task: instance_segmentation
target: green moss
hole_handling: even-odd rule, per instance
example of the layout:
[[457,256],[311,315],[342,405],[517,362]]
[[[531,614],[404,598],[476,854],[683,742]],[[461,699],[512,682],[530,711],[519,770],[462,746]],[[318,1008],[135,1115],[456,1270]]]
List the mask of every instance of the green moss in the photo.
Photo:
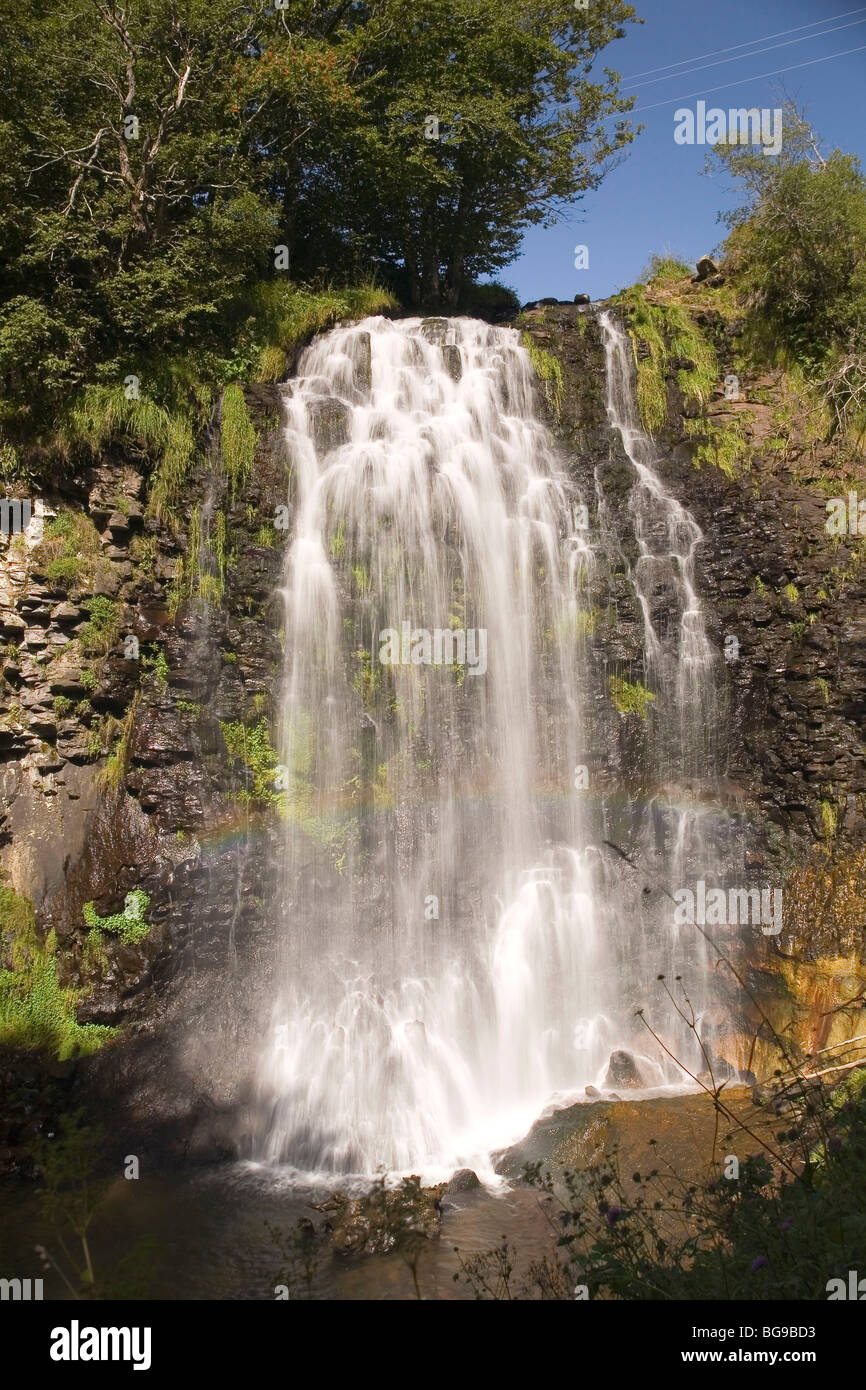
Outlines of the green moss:
[[558,358],[536,344],[531,334],[525,331],[522,336],[522,343],[528,354],[536,377],[541,381],[545,396],[556,418],[560,419],[564,386],[562,366]]
[[611,676],[608,680],[608,687],[615,706],[620,714],[637,714],[642,720],[646,720],[649,704],[658,698],[641,683],[631,683],[619,677]]
[[796,585],[792,583],[788,583],[784,588],[782,592],[786,600],[792,605],[799,602],[799,592]]
[[252,774],[251,783],[237,794],[237,799],[244,802],[257,802],[263,804],[281,804],[285,795],[274,787],[275,771],[278,765],[278,756],[271,742],[267,718],[261,718],[255,725],[247,725],[240,721],[220,721],[220,726],[226,746],[229,764],[233,766],[240,762]]
[[224,390],[222,400],[221,429],[221,454],[224,467],[230,481],[233,496],[237,496],[251,475],[257,441],[257,437],[240,385],[231,382]]
[[829,799],[821,799],[818,804],[821,835],[826,839],[832,839],[836,836],[838,825],[838,814],[836,806]]
[[830,701],[830,685],[826,678],[820,677],[816,677],[814,682],[820,692],[825,705],[829,705]]
[[[33,1051],[49,1051],[61,1059],[93,1053],[115,1033],[114,1029],[96,1025],[80,1025],[75,1018],[75,1008],[80,998],[80,991],[60,985],[56,955],[56,937],[50,932],[43,947],[38,942],[32,908],[27,899],[3,884],[0,888],[0,937],[4,967],[0,969],[0,1042],[8,1046]],[[7,960],[12,968],[4,968]]]
[[83,908],[83,919],[92,932],[117,934],[125,945],[135,944],[146,938],[151,928],[145,916],[150,900],[149,895],[140,888],[126,894],[124,911],[104,917],[97,914],[93,902],[86,903]]

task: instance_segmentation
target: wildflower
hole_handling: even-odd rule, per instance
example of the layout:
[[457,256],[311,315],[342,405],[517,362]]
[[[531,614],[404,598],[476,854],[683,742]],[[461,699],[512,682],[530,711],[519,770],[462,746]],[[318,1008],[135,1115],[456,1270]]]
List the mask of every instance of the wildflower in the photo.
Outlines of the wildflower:
[[752,1262],[750,1268],[752,1273],[756,1272],[768,1264],[768,1259],[764,1256],[757,1256]]

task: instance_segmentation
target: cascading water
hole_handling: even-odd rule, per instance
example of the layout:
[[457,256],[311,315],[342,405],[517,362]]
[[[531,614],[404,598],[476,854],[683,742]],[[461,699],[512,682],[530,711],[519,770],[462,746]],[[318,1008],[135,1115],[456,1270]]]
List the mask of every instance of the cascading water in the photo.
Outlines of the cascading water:
[[[574,775],[592,738],[592,713],[606,687],[591,645],[593,594],[604,582],[579,499],[535,410],[533,368],[516,332],[468,320],[373,320],[329,333],[308,348],[286,396],[286,441],[294,475],[294,516],[285,569],[285,645],[280,782],[285,838],[276,916],[281,942],[268,1035],[258,1067],[261,1123],[256,1156],[316,1174],[416,1171],[432,1177],[467,1165],[490,1175],[490,1151],[520,1137],[548,1104],[602,1081],[611,1048],[637,1045],[649,1083],[673,1082],[679,1075],[629,1016],[634,1002],[677,945],[643,920],[640,890],[602,848],[606,809]],[[608,410],[637,476],[631,506],[640,555],[631,575],[644,615],[648,673],[666,710],[657,755],[663,780],[708,777],[711,754],[705,739],[711,655],[695,595],[692,561],[700,531],[651,470],[650,444],[634,422],[624,336],[607,317]],[[660,585],[673,592],[678,631],[662,630],[654,599]],[[682,822],[676,833],[681,857],[695,849]]]

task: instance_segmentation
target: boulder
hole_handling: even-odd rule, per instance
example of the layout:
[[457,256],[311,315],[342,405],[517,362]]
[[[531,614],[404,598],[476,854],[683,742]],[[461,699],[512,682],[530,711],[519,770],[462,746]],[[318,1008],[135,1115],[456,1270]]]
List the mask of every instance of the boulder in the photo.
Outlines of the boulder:
[[53,623],[61,624],[74,624],[81,620],[83,613],[81,608],[65,599],[51,610],[50,616]]
[[700,282],[712,275],[718,274],[720,269],[719,265],[708,255],[703,255],[696,263],[697,275],[692,279],[696,282]]
[[309,420],[310,428],[317,450],[321,454],[340,447],[348,441],[349,433],[349,409],[345,402],[335,397],[313,398],[308,404]]
[[422,321],[420,331],[427,341],[434,345],[443,345],[448,329],[448,320],[444,318],[429,318]]
[[585,293],[575,294],[573,302],[577,305],[589,305],[591,302],[591,297]]
[[617,1050],[612,1053],[610,1057],[604,1083],[606,1088],[638,1089],[645,1084],[633,1055],[626,1050]]
[[481,1188],[481,1183],[475,1172],[470,1169],[461,1169],[453,1174],[445,1189],[445,1195],[453,1195],[475,1190]]

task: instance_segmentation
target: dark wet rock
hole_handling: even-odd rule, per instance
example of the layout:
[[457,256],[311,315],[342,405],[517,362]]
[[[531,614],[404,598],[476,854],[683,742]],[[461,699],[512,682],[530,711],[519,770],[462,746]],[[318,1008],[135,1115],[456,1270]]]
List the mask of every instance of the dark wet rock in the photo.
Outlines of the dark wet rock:
[[371,336],[369,332],[358,332],[351,337],[351,346],[353,354],[354,382],[357,389],[364,393],[369,392],[372,384],[372,351]]
[[130,529],[130,525],[129,518],[120,511],[114,511],[110,515],[106,524],[106,528],[111,534],[117,544],[117,538],[123,538],[129,535]]
[[69,666],[61,668],[52,672],[50,683],[50,690],[52,695],[59,695],[74,699],[79,699],[85,695],[86,691],[81,679],[81,668]]
[[605,1086],[608,1090],[613,1087],[625,1089],[632,1089],[639,1088],[646,1084],[642,1077],[637,1063],[632,1054],[624,1050],[616,1050],[611,1054],[605,1078]]
[[196,751],[195,736],[188,724],[171,706],[166,703],[149,707],[150,718],[143,717],[137,724],[129,742],[129,755],[131,762],[146,767],[160,767],[171,766],[179,762],[193,759]]
[[460,380],[462,373],[462,361],[459,347],[454,344],[443,344],[442,351],[445,368],[451,378],[456,382]]
[[721,1057],[710,1055],[710,1069],[701,1071],[697,1076],[698,1082],[702,1085],[710,1088],[737,1076],[737,1069]]
[[341,447],[349,440],[349,408],[346,403],[335,397],[314,398],[308,405],[310,428],[315,440],[317,451],[326,452]]
[[583,293],[574,295],[573,303],[577,305],[589,305],[591,302],[591,298],[589,294]]
[[470,1169],[461,1169],[454,1173],[445,1188],[446,1195],[454,1195],[476,1190],[481,1187],[481,1183],[475,1172]]
[[423,319],[420,329],[422,335],[430,344],[442,346],[445,341],[449,326],[447,318],[435,318]]

